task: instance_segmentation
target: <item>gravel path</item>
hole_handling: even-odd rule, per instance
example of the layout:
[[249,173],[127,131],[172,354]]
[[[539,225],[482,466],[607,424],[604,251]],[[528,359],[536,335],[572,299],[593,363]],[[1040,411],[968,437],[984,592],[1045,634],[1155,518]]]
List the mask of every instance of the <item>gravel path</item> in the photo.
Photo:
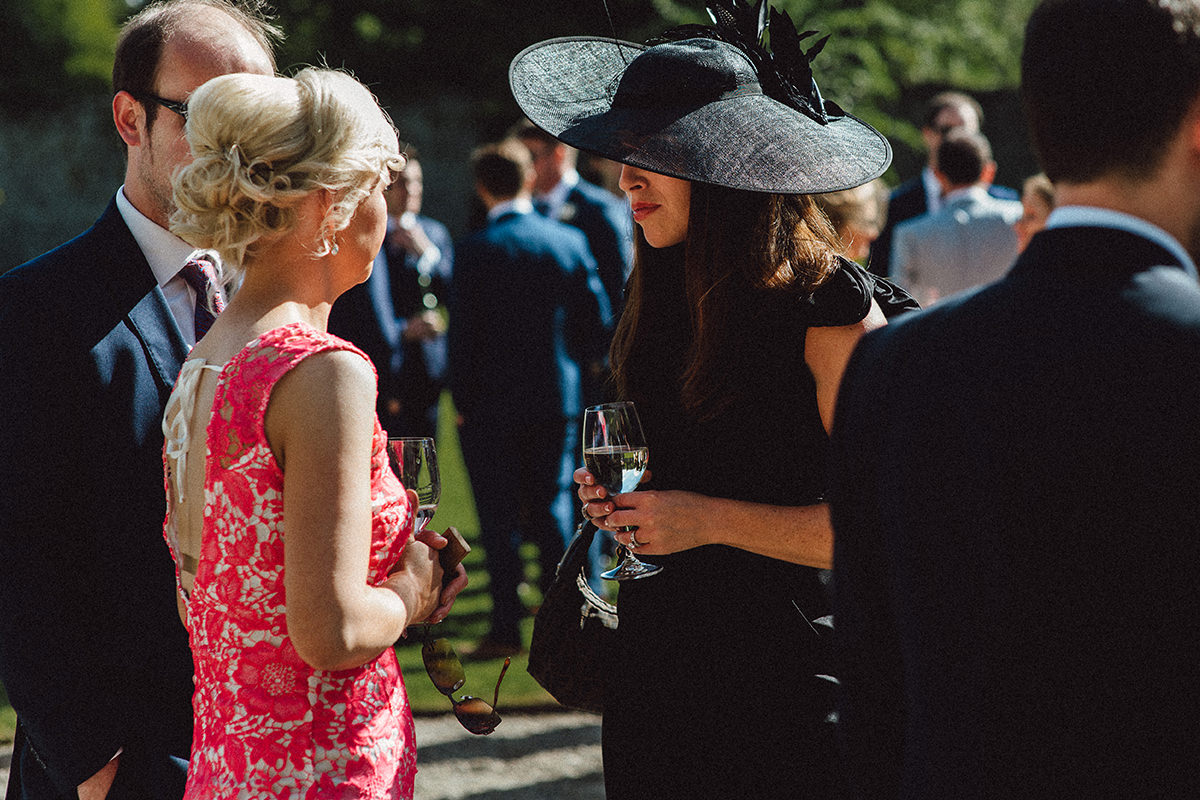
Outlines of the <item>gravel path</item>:
[[[599,716],[582,713],[558,712],[526,715],[507,715],[491,736],[474,736],[464,731],[452,714],[436,717],[419,717],[416,721],[419,756],[415,796],[417,800],[603,800]],[[7,786],[11,749],[4,745],[0,749],[0,790]]]

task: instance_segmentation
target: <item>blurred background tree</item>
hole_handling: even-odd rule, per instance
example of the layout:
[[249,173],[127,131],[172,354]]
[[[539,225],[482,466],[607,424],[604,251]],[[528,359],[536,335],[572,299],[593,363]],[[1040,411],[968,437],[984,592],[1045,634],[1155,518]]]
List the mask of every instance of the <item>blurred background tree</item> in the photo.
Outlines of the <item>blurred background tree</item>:
[[[500,136],[520,116],[508,90],[507,69],[512,57],[529,44],[557,35],[608,35],[639,42],[671,25],[707,21],[702,0],[538,0],[515,2],[471,0],[277,0],[272,4],[287,38],[278,56],[284,73],[309,63],[348,68],[370,85],[390,110],[403,137],[419,149],[426,172],[426,212],[445,221],[457,235],[465,230],[470,189],[465,160],[473,146]],[[123,154],[111,125],[109,77],[114,41],[121,21],[144,4],[138,0],[6,0],[0,4],[0,27],[7,40],[0,56],[6,79],[0,87],[0,226],[10,244],[0,256],[1,272],[84,229],[99,213],[121,180]],[[915,124],[923,102],[937,90],[954,87],[973,93],[985,105],[985,127],[1000,166],[999,181],[1013,185],[1037,169],[1028,151],[1015,90],[1022,31],[1033,0],[775,0],[801,27],[832,35],[814,67],[823,92],[882,131],[892,141],[896,159],[887,179],[893,183],[916,173],[925,159]]]

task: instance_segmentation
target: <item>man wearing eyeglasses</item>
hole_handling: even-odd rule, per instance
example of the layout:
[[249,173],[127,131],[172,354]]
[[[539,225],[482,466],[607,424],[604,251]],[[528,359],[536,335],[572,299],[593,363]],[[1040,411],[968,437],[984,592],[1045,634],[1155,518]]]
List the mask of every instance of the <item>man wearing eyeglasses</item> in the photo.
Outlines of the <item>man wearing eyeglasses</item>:
[[173,565],[162,539],[164,500],[161,460],[163,407],[183,358],[202,330],[196,307],[206,299],[180,273],[193,249],[168,232],[172,171],[191,156],[183,135],[187,97],[208,78],[231,72],[274,73],[275,28],[231,0],[169,0],[150,5],[127,22],[119,39],[113,73],[115,126],[127,149],[126,181],[95,225],[76,239],[0,277],[0,554],[0,677],[18,716],[18,727],[7,797],[12,800],[63,798],[177,798],[182,796],[191,734],[192,665],[186,635],[175,614]]

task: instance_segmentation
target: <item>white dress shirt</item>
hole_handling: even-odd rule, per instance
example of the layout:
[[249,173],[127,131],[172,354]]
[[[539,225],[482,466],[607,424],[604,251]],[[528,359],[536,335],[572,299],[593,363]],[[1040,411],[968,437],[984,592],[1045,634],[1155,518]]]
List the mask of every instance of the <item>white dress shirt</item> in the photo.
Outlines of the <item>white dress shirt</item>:
[[154,222],[137,210],[127,198],[123,185],[116,195],[116,203],[119,211],[139,247],[145,256],[188,347],[195,345],[194,311],[197,300],[196,293],[183,279],[180,274],[183,266],[196,249]]

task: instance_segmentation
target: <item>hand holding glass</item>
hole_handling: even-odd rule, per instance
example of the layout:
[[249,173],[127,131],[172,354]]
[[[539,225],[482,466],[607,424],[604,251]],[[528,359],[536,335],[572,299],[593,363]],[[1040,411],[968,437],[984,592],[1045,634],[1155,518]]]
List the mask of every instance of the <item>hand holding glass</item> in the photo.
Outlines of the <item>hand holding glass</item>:
[[[635,491],[648,464],[648,449],[633,402],[624,401],[590,407],[585,410],[583,429],[583,451],[585,467],[610,496]],[[662,567],[641,562],[628,547],[622,547],[622,559],[616,568],[602,574],[603,578],[611,580],[625,580],[641,578],[657,573]]]

